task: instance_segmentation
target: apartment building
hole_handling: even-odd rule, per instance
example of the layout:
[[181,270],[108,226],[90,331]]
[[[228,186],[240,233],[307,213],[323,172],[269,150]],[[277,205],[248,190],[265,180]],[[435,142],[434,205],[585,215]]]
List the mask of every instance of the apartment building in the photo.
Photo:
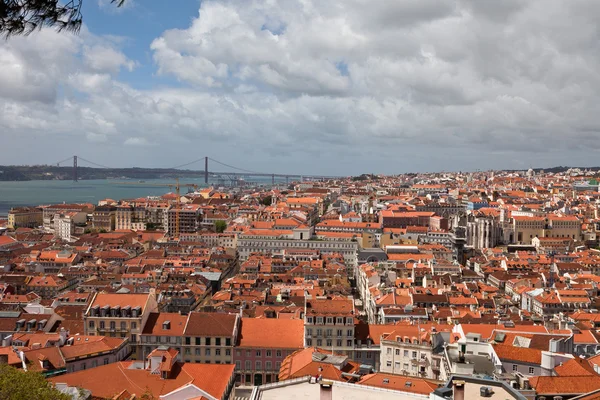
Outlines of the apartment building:
[[43,218],[42,222],[44,229],[49,230],[54,229],[54,218],[56,214],[63,214],[69,212],[81,212],[87,214],[92,212],[95,207],[91,204],[57,204],[43,207]]
[[429,226],[431,217],[434,216],[434,212],[426,212],[408,211],[410,212],[388,210],[384,210],[380,212],[379,222],[383,228],[405,228],[408,226]]
[[303,239],[290,237],[281,233],[282,231],[273,230],[265,232],[253,231],[241,234],[238,239],[238,251],[241,262],[247,260],[251,253],[258,252],[265,253],[269,253],[273,255],[284,255],[287,251],[294,250],[316,250],[323,254],[329,254],[338,253],[343,256],[347,267],[350,269],[357,265],[357,260],[358,242],[350,237],[339,236],[325,237],[319,240],[306,240],[306,235]]
[[115,216],[115,228],[118,230],[146,230],[146,207],[135,205],[121,205],[116,207]]
[[433,355],[431,336],[429,332],[421,331],[418,325],[410,325],[406,326],[395,326],[391,332],[382,334],[380,343],[381,351],[381,355],[380,372],[414,376],[422,378],[439,379],[441,358]]
[[97,293],[83,316],[84,324],[84,331],[86,335],[99,335],[113,337],[129,337],[132,346],[138,346],[140,343],[140,335],[151,313],[158,311],[158,306],[154,289],[151,289],[149,294],[115,293]]
[[87,220],[87,215],[83,212],[69,211],[71,212],[59,213],[55,214],[53,222],[54,222],[54,236],[62,240],[70,242],[75,234],[75,229],[76,225],[85,225]]
[[182,361],[182,348],[184,332],[188,319],[188,315],[182,315],[178,313],[151,312],[140,336],[140,344],[138,351],[137,358],[141,360],[146,358],[151,352],[161,346],[168,346],[174,348],[179,352],[177,357],[178,361]]
[[194,312],[189,314],[187,323],[184,332],[184,338],[182,346],[183,350],[183,357],[185,362],[221,364],[233,364],[233,357],[232,353],[238,338],[240,322],[240,318],[239,314],[227,314],[198,312]]
[[107,205],[96,207],[92,215],[92,224],[95,229],[109,232],[115,230],[116,207]]
[[353,298],[336,297],[334,298],[319,298],[313,299],[308,296],[305,301],[304,328],[304,347],[316,347],[334,351],[336,353],[342,353],[351,356],[354,348],[354,330],[355,326],[354,322],[355,312]]
[[566,216],[549,215],[547,218],[547,224],[545,234],[544,236],[550,238],[570,238],[576,241],[580,241],[582,236],[581,225],[581,221],[575,216],[570,215]]
[[174,207],[170,208],[165,214],[165,221],[163,225],[166,227],[167,234],[172,235],[177,231],[176,227],[177,225],[177,214],[179,214],[179,233],[191,233],[196,232],[199,230],[202,219],[202,210],[198,204],[186,204],[181,206],[178,210]]
[[277,381],[281,364],[286,357],[295,351],[303,348],[304,324],[303,320],[299,320],[267,318],[243,318],[241,322],[241,332],[239,336],[238,344],[235,349],[233,359],[236,366],[237,381],[243,385],[258,385]]
[[8,216],[8,220],[7,227],[10,229],[15,229],[20,227],[25,228],[36,228],[43,225],[43,213],[41,208],[35,207],[20,207],[18,208],[13,208],[9,211]]

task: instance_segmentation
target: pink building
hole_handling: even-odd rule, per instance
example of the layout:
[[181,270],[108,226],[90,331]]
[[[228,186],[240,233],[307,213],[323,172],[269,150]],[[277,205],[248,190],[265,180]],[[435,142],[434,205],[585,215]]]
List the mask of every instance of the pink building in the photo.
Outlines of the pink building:
[[245,385],[258,385],[278,381],[278,375],[281,364],[286,357],[299,349],[303,349],[303,338],[304,324],[303,320],[297,320],[262,318],[242,318],[241,329],[238,345],[235,349],[233,359],[235,363],[236,377],[238,384]]

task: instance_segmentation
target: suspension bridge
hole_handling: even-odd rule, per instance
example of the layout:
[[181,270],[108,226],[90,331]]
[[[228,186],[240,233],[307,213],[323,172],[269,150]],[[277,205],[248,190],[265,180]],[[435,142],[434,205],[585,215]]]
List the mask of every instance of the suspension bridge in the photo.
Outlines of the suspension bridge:
[[[205,155],[204,157],[179,165],[168,168],[147,168],[159,171],[166,171],[181,170],[182,168],[191,166],[198,163],[204,163],[204,170],[195,170],[193,171],[204,175],[204,183],[208,185],[210,178],[221,178],[224,176],[233,181],[241,178],[262,177],[271,177],[273,186],[277,178],[281,179],[285,178],[288,184],[290,179],[303,181],[306,180],[320,180],[337,179],[341,176],[331,176],[307,174],[292,174],[276,173],[258,172],[238,167],[219,161]],[[72,176],[74,183],[79,180],[78,168],[81,161],[95,168],[108,169],[125,169],[122,167],[112,167],[100,164],[86,159],[80,156],[74,155],[55,163],[59,167],[72,162]],[[211,166],[216,163],[219,168],[226,168],[231,171],[214,171],[209,168],[209,161]]]

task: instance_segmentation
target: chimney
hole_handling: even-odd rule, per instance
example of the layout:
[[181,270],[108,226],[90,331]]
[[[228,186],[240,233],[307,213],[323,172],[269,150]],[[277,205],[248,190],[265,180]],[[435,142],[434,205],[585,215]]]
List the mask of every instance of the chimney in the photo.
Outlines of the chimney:
[[465,386],[464,388],[465,382],[463,381],[454,381],[453,384],[453,399],[456,400],[465,400]]

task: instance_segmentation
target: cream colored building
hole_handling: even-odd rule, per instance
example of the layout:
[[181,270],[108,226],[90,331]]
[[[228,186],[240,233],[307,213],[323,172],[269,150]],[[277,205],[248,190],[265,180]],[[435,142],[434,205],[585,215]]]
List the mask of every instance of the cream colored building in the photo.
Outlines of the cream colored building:
[[581,229],[581,221],[575,216],[562,216],[550,215],[547,219],[547,223],[545,237],[554,238],[569,238],[579,242],[582,236]]
[[414,376],[422,378],[439,379],[440,375],[440,371],[441,357],[433,357],[431,336],[428,332],[420,331],[418,325],[411,325],[407,326],[399,326],[391,332],[382,335],[380,345],[381,350],[380,363],[380,371],[393,374]]
[[150,289],[150,293],[144,294],[120,293],[97,293],[87,309],[83,317],[84,321],[84,329],[85,335],[96,335],[114,337],[129,337],[131,345],[136,346],[140,344],[140,335],[151,312],[158,312],[158,306],[154,289]]
[[146,208],[144,207],[128,205],[122,205],[117,207],[116,211],[115,220],[115,229],[120,230],[146,230]]
[[546,224],[546,218],[541,217],[513,216],[513,230],[514,232],[513,243],[530,245],[532,243],[532,239],[536,237],[544,237],[544,233]]
[[10,229],[15,229],[19,227],[30,228],[36,228],[42,225],[43,221],[43,213],[40,208],[26,207],[20,207],[11,209],[8,215],[8,222],[7,227]]

